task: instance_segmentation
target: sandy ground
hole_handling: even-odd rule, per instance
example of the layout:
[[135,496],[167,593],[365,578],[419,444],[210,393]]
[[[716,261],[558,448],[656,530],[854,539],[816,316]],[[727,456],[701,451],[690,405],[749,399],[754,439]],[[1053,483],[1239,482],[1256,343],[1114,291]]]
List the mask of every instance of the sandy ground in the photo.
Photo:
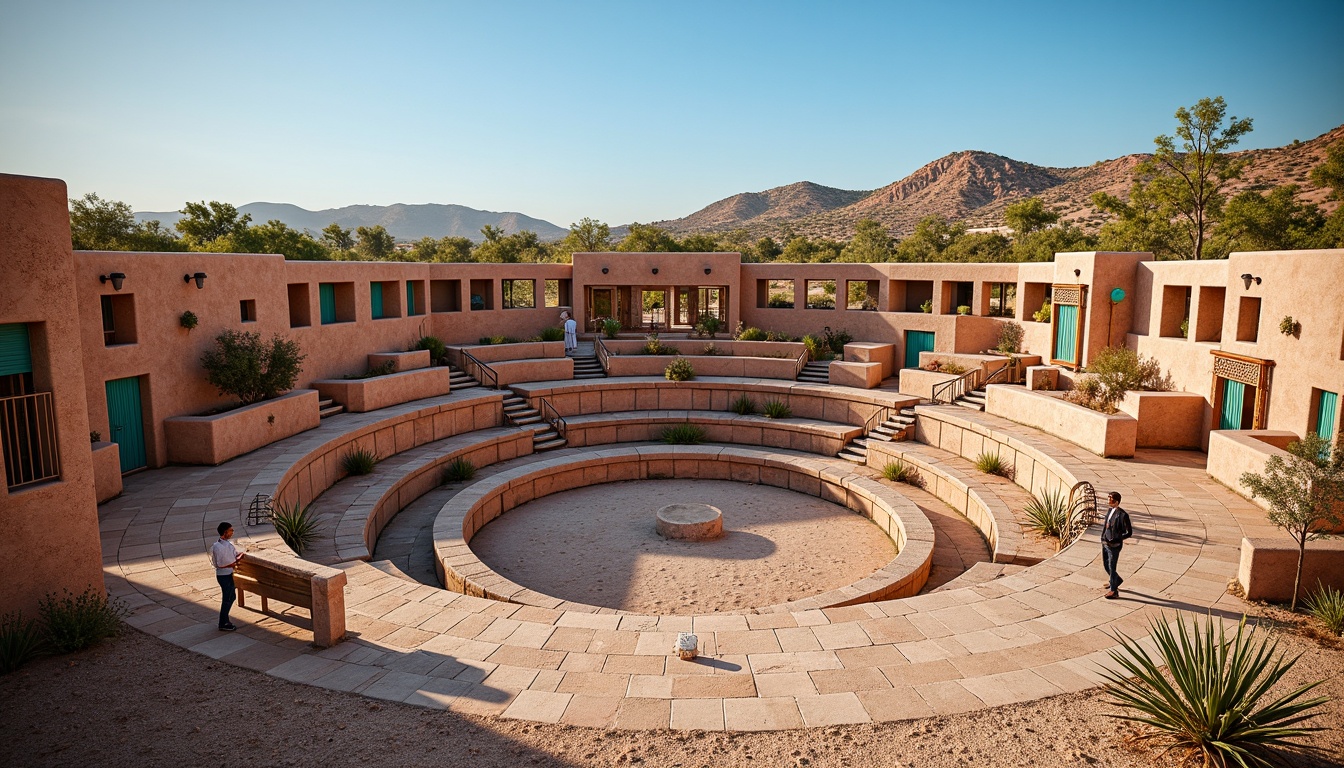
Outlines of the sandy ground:
[[[688,614],[738,610],[795,600],[859,581],[889,563],[897,553],[891,540],[867,518],[811,496],[772,487],[724,481],[652,480],[601,485],[556,494],[525,504],[497,518],[474,536],[470,546],[482,561],[512,581],[562,599],[641,613]],[[723,510],[724,537],[701,542],[664,539],[655,532],[655,511],[671,503],[708,503]]]
[[[935,767],[994,766],[1118,766],[1129,768],[1177,765],[1175,758],[1126,742],[1132,727],[1106,716],[1117,710],[1097,691],[947,717],[885,724],[764,733],[620,732],[469,717],[299,685],[204,658],[130,629],[125,636],[80,654],[42,659],[0,680],[0,765],[25,767],[110,765],[165,766],[323,766],[370,764],[392,766],[647,766],[651,768],[692,768],[703,766]],[[1281,629],[1283,647],[1303,654],[1288,683],[1329,678],[1320,691],[1335,700],[1314,725],[1327,729],[1313,738],[1335,758],[1292,762],[1309,768],[1344,764],[1344,644],[1299,636]]]

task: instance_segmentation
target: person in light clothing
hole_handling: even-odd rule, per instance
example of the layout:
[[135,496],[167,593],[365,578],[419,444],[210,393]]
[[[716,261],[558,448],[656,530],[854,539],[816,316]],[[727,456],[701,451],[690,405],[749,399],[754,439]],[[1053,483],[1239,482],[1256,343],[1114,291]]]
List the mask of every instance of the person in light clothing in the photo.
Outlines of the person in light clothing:
[[1101,535],[1103,565],[1108,576],[1107,592],[1103,596],[1107,599],[1115,599],[1123,579],[1118,574],[1118,558],[1124,541],[1132,536],[1132,527],[1129,515],[1120,505],[1121,494],[1113,491],[1109,493],[1108,500],[1109,509],[1104,519]]
[[564,337],[564,348],[567,355],[578,350],[577,336],[577,324],[568,311],[564,311],[561,315],[563,321]]
[[215,569],[216,577],[222,591],[222,599],[218,627],[220,631],[235,631],[236,627],[229,621],[229,612],[236,599],[236,588],[234,580],[234,570],[245,556],[231,541],[234,531],[233,526],[227,522],[220,522],[217,528],[219,538],[211,547],[211,559]]

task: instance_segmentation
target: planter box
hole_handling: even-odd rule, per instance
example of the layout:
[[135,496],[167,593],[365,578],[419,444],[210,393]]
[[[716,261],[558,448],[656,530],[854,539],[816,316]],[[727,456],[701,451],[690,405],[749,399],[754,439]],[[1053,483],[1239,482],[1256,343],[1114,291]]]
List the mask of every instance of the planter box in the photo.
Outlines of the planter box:
[[100,504],[119,495],[123,489],[119,455],[119,446],[112,442],[97,442],[92,444],[93,466],[94,480],[97,504]]
[[832,362],[829,367],[829,383],[833,385],[870,389],[881,386],[883,366],[878,362]]
[[891,344],[856,342],[844,345],[843,356],[843,362],[872,363],[880,363],[882,380],[891,377],[894,371],[895,345]]
[[171,463],[217,465],[266,445],[319,426],[318,390],[305,389],[292,391],[277,398],[216,415],[171,417],[164,420],[168,449],[168,459]]
[[[505,387],[515,383],[540,381],[573,380],[574,361],[570,358],[562,356],[557,358],[543,358],[499,361],[487,364],[496,372],[499,387]],[[563,342],[555,342],[560,345],[563,352]]]
[[357,413],[375,410],[411,401],[447,394],[450,388],[451,371],[447,367],[427,368],[365,379],[341,380],[320,380],[312,383],[323,399],[331,399],[345,406],[348,411]]
[[[797,365],[795,360],[789,359],[718,356],[682,356],[690,361],[696,376],[719,376],[753,378],[767,378],[795,380]],[[663,376],[667,366],[676,356],[618,355],[609,358],[609,376]]]
[[1035,391],[1052,391],[1057,389],[1058,385],[1060,369],[1053,366],[1041,365],[1027,366],[1026,373],[1026,385],[1028,389]]
[[899,370],[899,392],[904,395],[914,396],[924,400],[931,400],[933,387],[955,379],[960,375],[929,371],[925,371],[921,369],[908,368]]
[[550,358],[564,358],[564,341],[552,342],[522,342],[509,344],[464,346],[460,347],[478,360],[487,364],[499,361]]
[[1197,449],[1202,448],[1203,424],[1207,402],[1201,394],[1182,392],[1140,392],[1130,391],[1118,405],[1119,410],[1130,415],[1138,420],[1137,447]]
[[1133,457],[1135,449],[1138,431],[1138,421],[1126,413],[1105,414],[1064,401],[1061,397],[1029,390],[1023,387],[1003,385],[991,385],[986,389],[987,395],[986,412],[1037,428],[1078,445],[1103,457]]
[[431,363],[429,350],[416,350],[405,352],[376,353],[367,355],[367,365],[371,369],[389,362],[394,364],[393,372],[396,373],[430,367]]
[[[1209,433],[1208,455],[1206,469],[1209,476],[1241,495],[1249,498],[1247,490],[1240,484],[1240,476],[1246,472],[1263,473],[1266,460],[1275,455],[1289,457],[1285,449],[1288,444],[1299,439],[1299,435],[1286,431],[1252,430],[1215,430]],[[1251,501],[1263,509],[1268,509],[1268,505],[1262,497]]]
[[[1285,602],[1291,601],[1298,554],[1297,545],[1287,535],[1276,539],[1254,538],[1242,538],[1238,580],[1246,594],[1246,599]],[[1308,543],[1304,554],[1299,597],[1314,593],[1319,582],[1328,587],[1344,590],[1344,542],[1336,540],[1319,540]]]
[[[715,339],[695,339],[661,338],[661,345],[677,350],[678,355],[686,357],[701,357],[704,349],[711,344],[725,356],[734,356],[747,357],[784,354],[795,361],[805,348],[803,344],[795,342],[735,341],[727,336]],[[641,340],[615,340],[603,342],[609,351],[620,356],[641,356],[646,342]]]

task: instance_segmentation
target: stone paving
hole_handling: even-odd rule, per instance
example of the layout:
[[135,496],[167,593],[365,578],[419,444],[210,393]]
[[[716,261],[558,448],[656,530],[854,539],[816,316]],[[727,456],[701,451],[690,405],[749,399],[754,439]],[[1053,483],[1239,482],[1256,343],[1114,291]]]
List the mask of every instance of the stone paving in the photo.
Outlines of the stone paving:
[[[1149,619],[1180,609],[1237,619],[1241,603],[1224,592],[1236,570],[1243,527],[1262,526],[1262,511],[1207,477],[1200,453],[1144,450],[1133,460],[1103,460],[1057,438],[981,413],[966,417],[1025,439],[1101,490],[1121,490],[1136,533],[1119,560],[1125,582],[1121,600],[1101,600],[1103,575],[1095,532],[1045,562],[993,581],[891,601],[793,613],[644,616],[611,612],[585,613],[515,605],[450,593],[358,561],[346,562],[349,640],[325,651],[310,648],[305,611],[275,616],[235,608],[236,634],[215,630],[218,591],[205,553],[218,520],[240,521],[250,493],[277,462],[387,412],[336,416],[312,431],[217,467],[168,468],[127,477],[123,495],[99,508],[107,583],[132,609],[129,624],[201,654],[293,681],[453,711],[599,727],[761,730],[907,719],[1031,700],[1096,686],[1116,631],[1144,638]],[[699,633],[704,657],[686,663],[669,655],[677,631]],[[243,546],[262,540],[259,531],[243,531]]]

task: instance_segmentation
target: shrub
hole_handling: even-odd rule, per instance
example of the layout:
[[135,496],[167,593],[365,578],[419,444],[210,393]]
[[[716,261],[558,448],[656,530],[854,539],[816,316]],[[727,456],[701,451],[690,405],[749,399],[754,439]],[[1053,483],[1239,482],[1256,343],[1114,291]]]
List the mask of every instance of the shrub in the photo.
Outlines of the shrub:
[[436,363],[442,359],[447,355],[446,345],[439,339],[433,336],[423,336],[414,345],[413,350],[420,349],[429,350],[431,358],[431,363]]
[[789,418],[791,415],[791,409],[783,401],[770,399],[764,402],[763,407],[763,414],[768,418],[776,419],[781,418]]
[[377,456],[371,451],[364,448],[353,448],[342,457],[341,464],[344,471],[349,475],[366,475],[371,473],[378,462]]
[[1327,586],[1323,586],[1318,581],[1318,590],[1315,594],[1306,596],[1304,603],[1308,613],[1315,618],[1323,623],[1331,634],[1338,635],[1344,632],[1344,593]]
[[1182,320],[1180,327],[1180,336],[1184,338],[1188,338],[1189,334],[1189,317]]
[[395,372],[396,365],[395,361],[390,360],[381,364],[368,368],[363,374],[353,374],[345,375],[343,378],[347,380],[362,380],[391,374]]
[[781,293],[770,294],[767,306],[770,308],[794,308],[794,300],[792,294]]
[[642,354],[649,355],[673,355],[677,354],[676,348],[662,344],[657,333],[650,333],[646,338],[646,342],[641,351]]
[[560,327],[548,327],[542,329],[539,335],[539,340],[545,342],[564,341],[564,329]]
[[1046,490],[1027,503],[1023,511],[1028,519],[1028,528],[1046,536],[1059,537],[1067,524],[1069,508],[1067,498],[1061,490]]
[[923,301],[920,306],[920,311],[924,313],[928,314],[932,313],[933,309],[933,303],[931,299]]
[[833,353],[828,345],[823,342],[820,338],[810,334],[803,337],[802,342],[805,346],[809,359],[815,361],[826,361],[832,359]]
[[844,350],[845,345],[853,341],[853,335],[843,329],[833,332],[829,327],[823,328],[822,340],[831,350],[835,355],[842,355]]
[[199,321],[197,315],[193,312],[189,310],[183,312],[179,318],[179,324],[185,329],[189,331],[197,327]]
[[444,476],[444,482],[447,483],[468,481],[474,478],[477,470],[474,464],[468,459],[464,457],[458,457],[451,462],[445,467]]
[[999,339],[995,349],[1000,352],[1006,354],[1020,353],[1024,335],[1024,329],[1019,323],[1009,320],[1001,325]]
[[1051,301],[1047,300],[1042,305],[1040,309],[1033,313],[1033,321],[1046,323],[1051,321],[1052,313]]
[[665,369],[665,378],[671,381],[686,381],[694,379],[694,370],[690,361],[683,358],[678,357],[671,362]]
[[602,331],[606,339],[616,339],[622,328],[620,321],[614,318],[606,318],[602,324]]
[[1297,336],[1300,332],[1301,323],[1296,321],[1292,316],[1285,316],[1281,321],[1279,325],[1279,330],[1283,335],[1292,336]]
[[711,315],[701,315],[698,320],[695,326],[697,333],[702,336],[706,336],[713,338],[720,329],[722,324],[718,317]]
[[954,362],[935,359],[924,366],[925,370],[947,373],[958,375],[966,373],[967,369],[963,366]]
[[316,513],[311,504],[303,505],[296,502],[291,504],[279,503],[271,514],[271,522],[282,539],[296,554],[302,554],[318,537],[319,522]]
[[800,339],[781,332],[771,331],[766,332],[766,341],[783,342],[795,342],[800,341]]
[[835,309],[835,300],[834,296],[823,296],[808,296],[806,305],[808,309]]
[[1009,478],[1011,474],[1011,468],[1003,460],[1001,455],[997,452],[993,453],[982,452],[975,460],[975,465],[978,471],[988,474]]
[[21,613],[4,615],[0,620],[0,674],[7,674],[16,670],[43,652],[43,637],[37,622],[31,619],[25,620]]
[[1112,716],[1155,728],[1139,738],[1169,742],[1170,748],[1184,750],[1187,757],[1202,756],[1205,765],[1267,766],[1279,761],[1278,748],[1313,753],[1314,749],[1293,740],[1319,728],[1295,727],[1319,713],[1309,711],[1329,701],[1326,697],[1303,698],[1319,681],[1277,696],[1265,705],[1259,701],[1286,676],[1298,658],[1288,659],[1277,651],[1277,641],[1247,629],[1244,617],[1229,642],[1221,621],[1209,617],[1203,626],[1196,616],[1188,626],[1183,614],[1176,614],[1176,632],[1163,620],[1150,620],[1150,631],[1157,655],[1155,660],[1138,642],[1120,633],[1114,637],[1121,645],[1108,653],[1122,670],[1101,672],[1107,680],[1106,691],[1114,702],[1129,712]]
[[85,649],[106,638],[118,636],[123,628],[122,619],[128,612],[120,600],[109,597],[91,587],[78,595],[72,595],[67,589],[60,599],[51,593],[38,602],[46,641],[58,652],[67,653]]
[[1119,394],[1118,401],[1125,391],[1166,391],[1174,388],[1169,375],[1163,375],[1159,361],[1155,358],[1144,358],[1134,351],[1126,348],[1108,347],[1100,351],[1087,367],[1087,372],[1098,377],[1103,387]]
[[705,432],[700,426],[688,423],[669,425],[663,429],[661,438],[665,443],[675,445],[697,445],[704,441]]
[[968,305],[959,305],[956,309],[957,315],[967,316],[971,314],[971,307]]
[[757,408],[755,402],[748,394],[744,393],[730,403],[729,409],[739,415],[749,415],[755,413]]
[[889,461],[882,467],[882,474],[885,479],[894,482],[908,483],[913,484],[917,477],[916,470],[910,465],[898,460],[893,461]]
[[244,406],[272,398],[292,388],[302,368],[302,362],[305,358],[296,342],[284,338],[277,334],[267,341],[263,341],[259,333],[227,330],[215,338],[216,346],[202,354],[201,363],[207,372],[207,380],[223,394],[237,397]]
[[701,351],[701,354],[705,356],[717,356],[730,354],[718,348],[715,344],[711,342],[704,347]]
[[760,341],[767,340],[767,333],[758,328],[752,327],[744,329],[737,337],[738,340],[747,341]]

